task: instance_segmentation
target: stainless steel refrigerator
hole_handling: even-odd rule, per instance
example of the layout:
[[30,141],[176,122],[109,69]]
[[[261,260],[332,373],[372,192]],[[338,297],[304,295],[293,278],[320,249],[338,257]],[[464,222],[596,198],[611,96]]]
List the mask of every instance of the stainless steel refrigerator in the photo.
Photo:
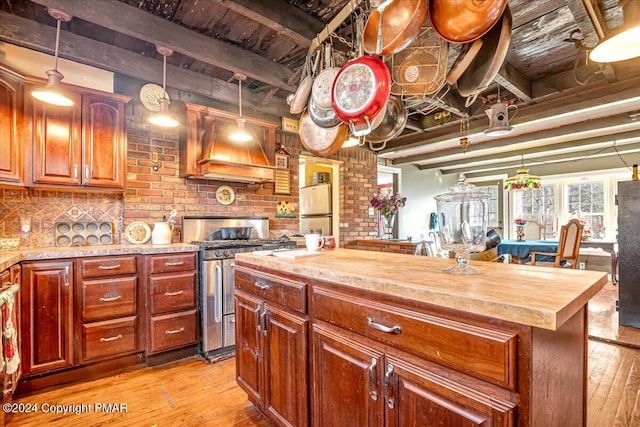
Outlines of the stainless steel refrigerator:
[[320,230],[323,235],[332,235],[332,193],[331,184],[327,183],[322,183],[317,185],[307,186],[300,189],[300,195],[301,233],[306,234],[311,233],[312,230]]

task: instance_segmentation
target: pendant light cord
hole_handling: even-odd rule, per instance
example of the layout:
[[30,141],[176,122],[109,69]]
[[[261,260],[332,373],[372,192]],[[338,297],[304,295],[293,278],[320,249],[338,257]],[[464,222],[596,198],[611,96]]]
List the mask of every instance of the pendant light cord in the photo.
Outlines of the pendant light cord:
[[59,43],[60,36],[61,20],[57,19],[56,41],[55,44],[55,62],[54,69],[57,70],[58,68],[58,63]]
[[240,79],[238,79],[239,87],[239,118],[242,118],[242,89],[241,91],[242,84],[242,80]]

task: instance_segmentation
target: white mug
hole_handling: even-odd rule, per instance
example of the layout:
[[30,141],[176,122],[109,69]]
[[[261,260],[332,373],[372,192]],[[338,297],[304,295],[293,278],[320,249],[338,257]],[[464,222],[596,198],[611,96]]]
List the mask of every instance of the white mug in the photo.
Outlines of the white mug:
[[324,244],[324,238],[321,236],[317,234],[306,234],[305,237],[307,251],[314,252],[321,248]]

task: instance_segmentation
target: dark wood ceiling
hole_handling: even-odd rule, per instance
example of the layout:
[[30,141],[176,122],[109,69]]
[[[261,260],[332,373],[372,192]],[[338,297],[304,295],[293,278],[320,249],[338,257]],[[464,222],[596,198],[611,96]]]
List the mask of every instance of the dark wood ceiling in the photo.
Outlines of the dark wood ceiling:
[[[162,56],[157,53],[156,45],[172,49],[175,53],[168,58],[167,85],[180,93],[179,99],[189,99],[189,94],[211,98],[232,111],[238,103],[237,84],[232,77],[238,72],[249,76],[243,87],[243,106],[248,113],[274,119],[290,115],[285,97],[296,90],[304,62],[313,39],[343,8],[358,5],[366,12],[369,1],[347,0],[107,0],[95,1],[73,0],[0,0],[0,40],[52,54],[55,37],[55,21],[47,12],[47,7],[59,9],[75,16],[70,22],[62,24],[60,56],[145,81],[160,83],[162,79]],[[636,60],[601,66],[586,62],[586,51],[611,29],[622,25],[622,12],[615,0],[508,0],[514,20],[510,46],[505,60],[493,83],[468,108],[453,86],[443,99],[425,99],[411,110],[409,122],[402,136],[388,142],[380,154],[398,163],[419,162],[437,152],[455,153],[456,147],[439,145],[439,141],[459,135],[459,113],[470,115],[470,133],[488,127],[488,120],[484,111],[495,98],[499,87],[500,97],[518,105],[519,113],[511,122],[516,124],[594,104],[605,97],[608,102],[638,96],[640,62]],[[353,39],[348,17],[335,32],[348,44]],[[433,117],[443,109],[454,112],[447,123],[436,122]],[[449,68],[458,54],[461,46],[449,45]],[[530,132],[545,131],[545,126],[539,126]],[[339,39],[335,43],[348,49]],[[443,108],[424,108],[432,105]]]

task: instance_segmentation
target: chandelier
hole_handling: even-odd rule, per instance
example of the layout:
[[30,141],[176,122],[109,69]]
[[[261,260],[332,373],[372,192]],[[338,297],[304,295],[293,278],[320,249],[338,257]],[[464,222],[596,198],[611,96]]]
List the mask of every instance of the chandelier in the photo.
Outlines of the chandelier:
[[533,175],[529,174],[529,169],[524,167],[524,161],[522,158],[522,167],[517,170],[517,174],[506,179],[504,189],[507,190],[520,190],[539,189],[541,186],[541,181],[540,177]]

